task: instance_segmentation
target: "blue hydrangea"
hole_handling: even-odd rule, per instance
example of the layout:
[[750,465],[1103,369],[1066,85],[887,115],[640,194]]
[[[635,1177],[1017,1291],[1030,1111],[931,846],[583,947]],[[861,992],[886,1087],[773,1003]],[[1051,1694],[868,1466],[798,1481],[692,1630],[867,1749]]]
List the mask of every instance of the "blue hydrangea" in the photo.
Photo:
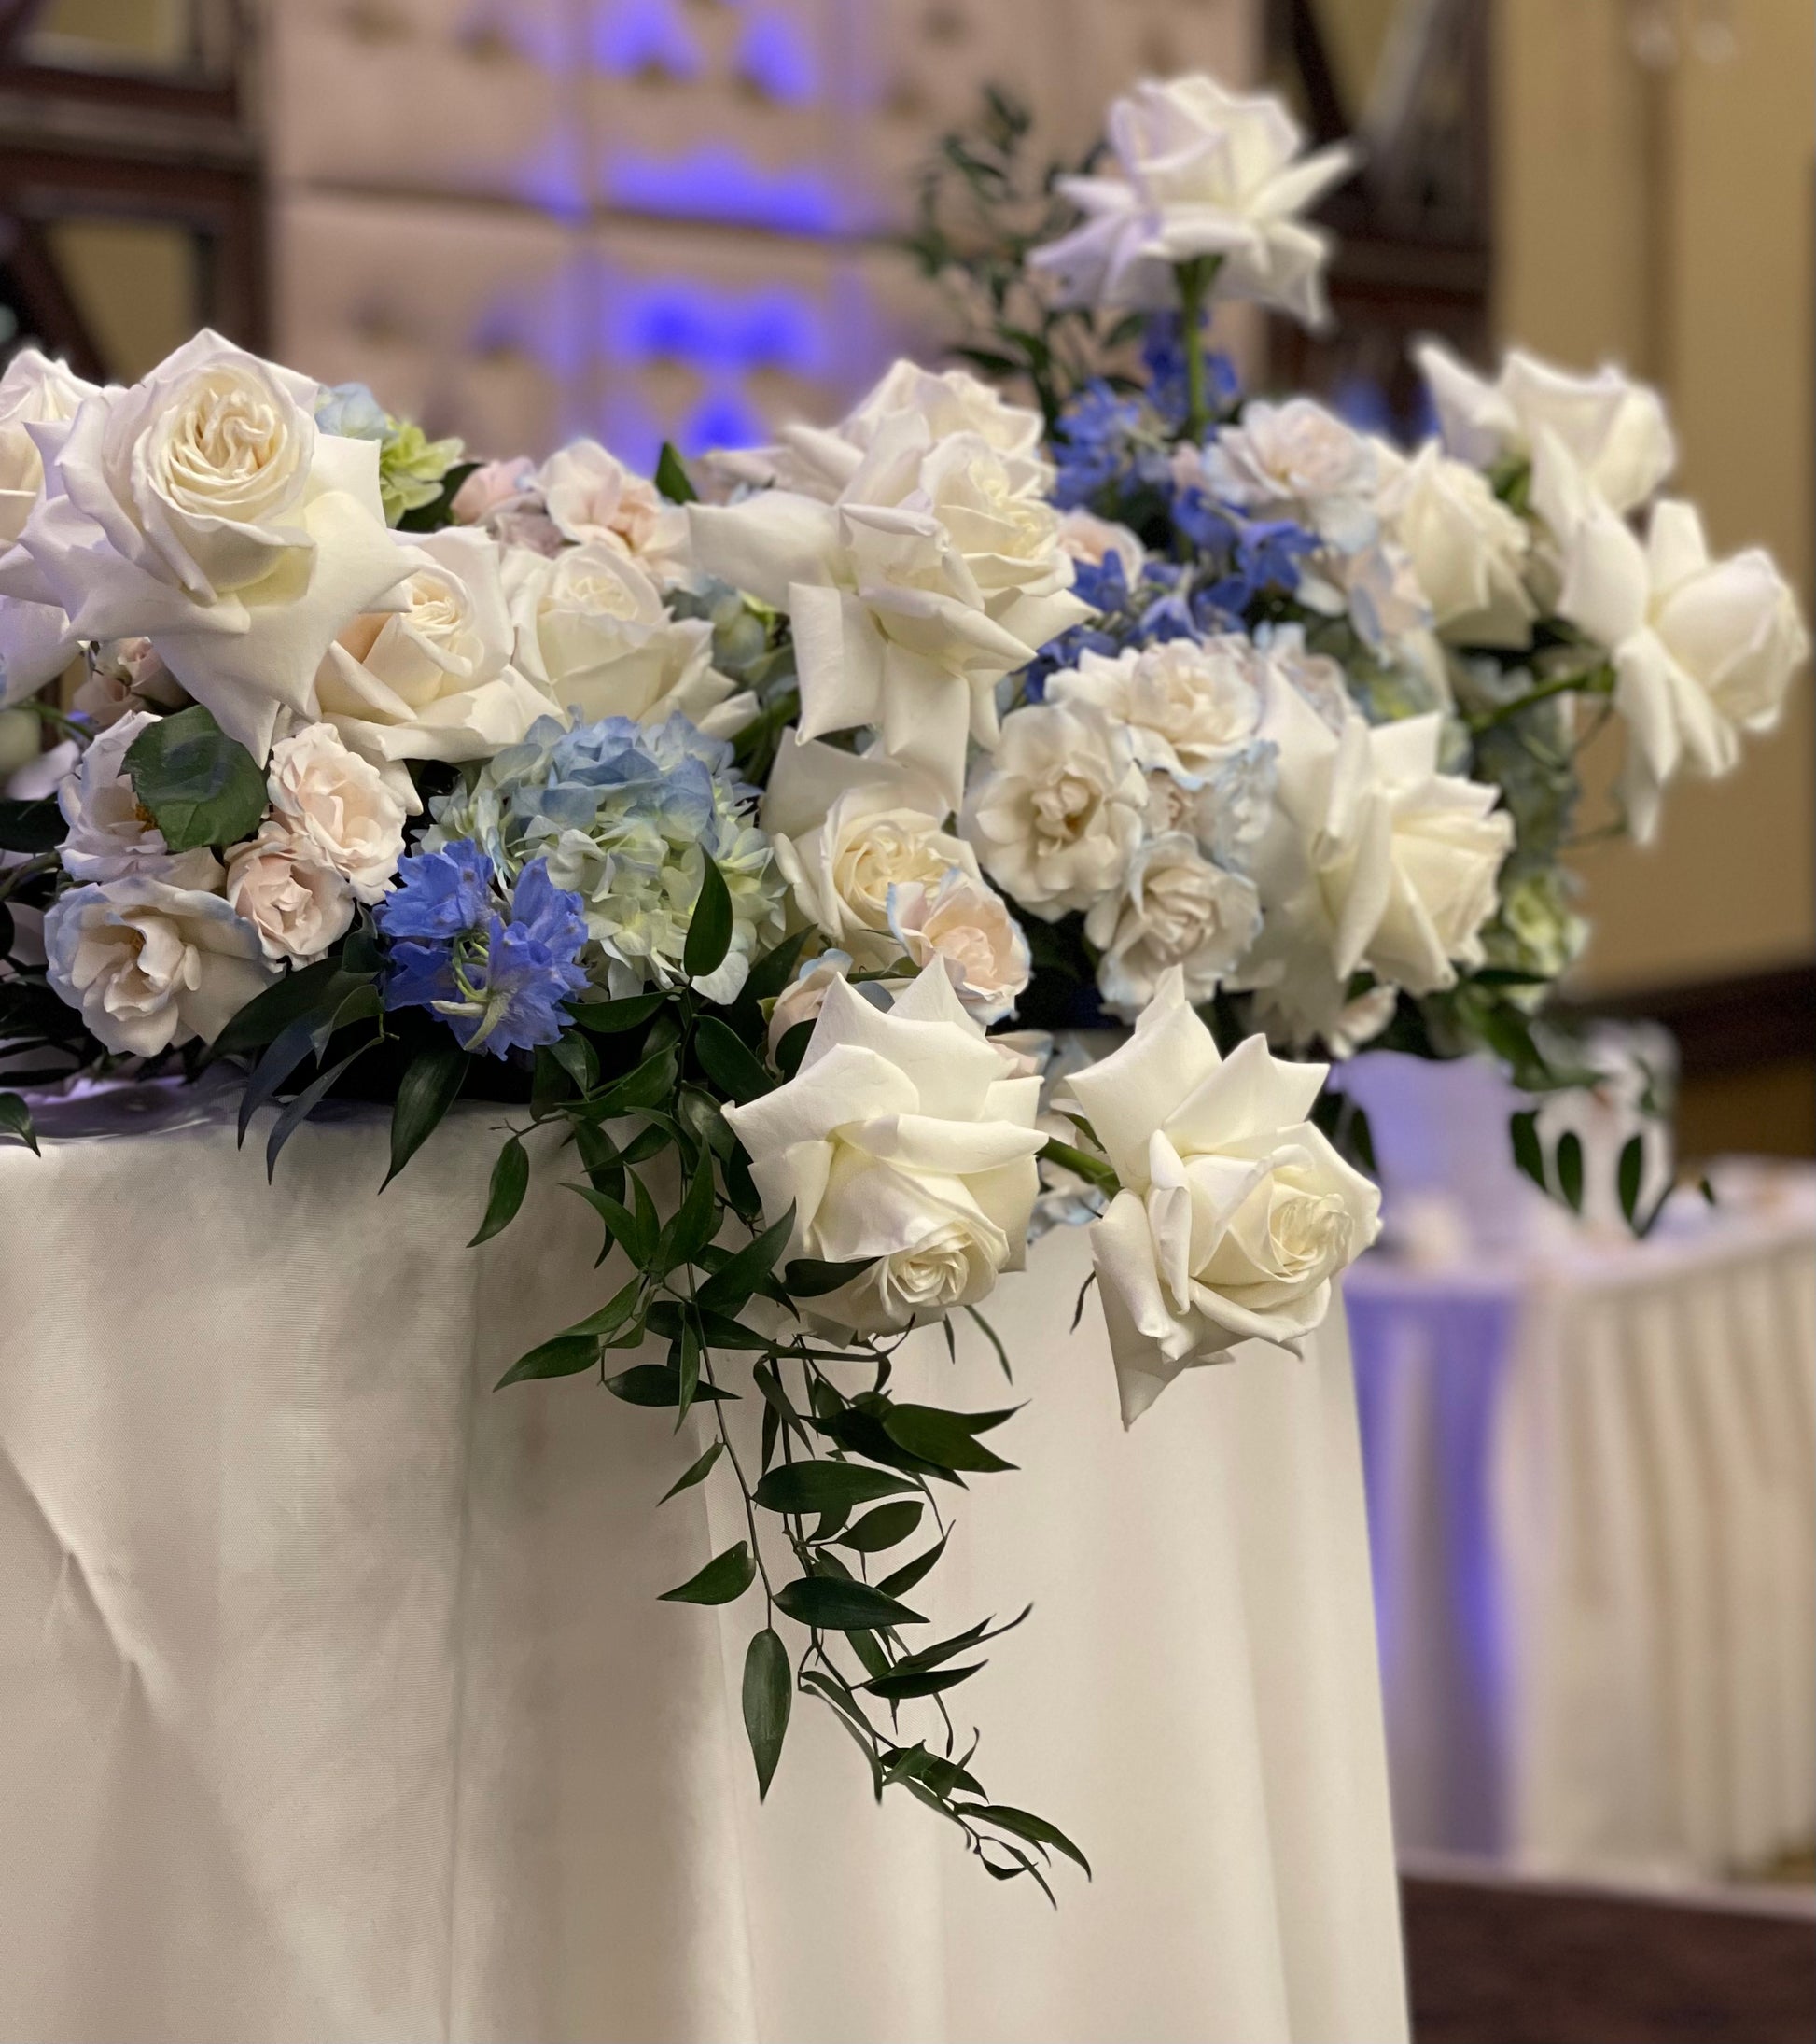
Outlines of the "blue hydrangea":
[[390,439],[394,430],[393,421],[368,386],[356,381],[326,387],[316,403],[315,417],[319,429],[331,435],[384,442]]

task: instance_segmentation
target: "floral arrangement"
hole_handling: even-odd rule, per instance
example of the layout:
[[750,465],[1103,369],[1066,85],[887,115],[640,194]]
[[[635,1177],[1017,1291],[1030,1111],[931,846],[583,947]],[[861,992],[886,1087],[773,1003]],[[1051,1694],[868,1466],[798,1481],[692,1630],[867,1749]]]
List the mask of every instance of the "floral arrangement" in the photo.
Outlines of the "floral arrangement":
[[[987,1619],[928,1645],[911,1600],[943,1554],[964,1482],[1012,1467],[993,1443],[1013,1410],[951,1410],[897,1395],[891,1358],[911,1330],[965,1316],[1004,1354],[981,1310],[1044,1219],[1085,1220],[1125,1419],[1245,1339],[1301,1343],[1378,1225],[1360,1119],[1325,1085],[1329,1060],[1383,1042],[1445,1055],[1485,1043],[1535,1087],[1560,1080],[1533,1013],[1583,939],[1558,861],[1574,805],[1578,709],[1627,721],[1628,812],[1643,835],[1679,763],[1719,772],[1776,713],[1805,643],[1788,592],[1762,553],[1711,564],[1689,507],[1652,498],[1672,458],[1658,399],[1610,372],[1578,382],[1516,355],[1490,385],[1435,350],[1423,357],[1442,439],[1402,452],[1306,399],[1243,400],[1202,333],[1207,307],[1235,296],[1320,317],[1324,242],[1299,216],[1348,162],[1311,156],[1281,107],[1195,78],[1143,87],[1111,114],[1113,166],[1037,195],[1039,226],[953,253],[931,190],[922,253],[984,293],[995,327],[967,372],[898,363],[844,422],[639,477],[590,440],[535,463],[488,461],[204,332],[134,386],[96,388],[27,350],[0,377],[0,651],[5,694],[51,738],[0,805],[0,1058],[14,1087],[242,1067],[241,1138],[265,1111],[267,1162],[329,1094],[388,1100],[395,1174],[460,1098],[496,1101],[506,1130],[473,1241],[508,1228],[540,1162],[591,1206],[627,1272],[591,1315],[518,1357],[502,1383],[595,1372],[619,1399],[700,1421],[706,1442],[664,1494],[714,1479],[739,1490],[748,1533],[665,1596],[710,1605],[760,1594],[743,1701],[760,1790],[776,1769],[795,1693],[831,1706],[872,1772],[945,1815],[992,1875],[1034,1878],[1079,1850],[1053,1824],[985,1793],[951,1705],[1001,1627]],[[1097,1063],[1009,1022],[1098,1022],[1134,1025]],[[1011,190],[1004,163],[955,142],[947,159],[987,212]],[[0,1095],[0,1128],[35,1142],[23,1091]],[[1142,338],[1145,375],[1114,366]]]

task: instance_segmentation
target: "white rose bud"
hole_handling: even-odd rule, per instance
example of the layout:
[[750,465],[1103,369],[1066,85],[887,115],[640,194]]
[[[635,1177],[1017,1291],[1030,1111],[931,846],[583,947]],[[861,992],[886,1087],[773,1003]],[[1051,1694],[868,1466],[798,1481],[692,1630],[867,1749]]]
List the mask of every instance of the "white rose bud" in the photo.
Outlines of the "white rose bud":
[[636,474],[596,441],[582,438],[557,451],[543,464],[538,480],[548,515],[564,538],[578,544],[602,542],[622,553],[664,584],[683,579],[691,568],[685,509],[664,501],[651,482]]
[[307,844],[314,860],[345,879],[360,902],[374,903],[384,895],[402,856],[405,806],[375,767],[351,751],[330,726],[315,723],[279,742],[272,749],[268,783],[274,815],[300,844]]
[[228,852],[225,892],[230,907],[256,930],[267,959],[306,962],[320,956],[349,929],[354,916],[354,894],[346,880],[314,858],[313,846],[294,836],[284,824],[270,819],[255,839]]
[[963,1005],[986,1026],[1008,1016],[1032,974],[1027,939],[999,895],[978,877],[954,867],[932,888],[917,880],[890,889],[888,921],[902,951],[918,968],[943,960]]
[[1175,972],[1166,974],[1129,1042],[1101,1062],[1071,1076],[1066,1087],[1109,1155],[1122,1186],[1090,1236],[1125,1422],[1132,1423],[1180,1370],[1218,1360],[1245,1338],[1297,1349],[1329,1311],[1334,1279],[1378,1234],[1378,1192],[1344,1162],[1308,1118],[1329,1068],[1278,1060],[1261,1036],[1249,1037],[1224,1060]]
[[1473,469],[1445,456],[1435,443],[1428,443],[1385,484],[1378,506],[1390,538],[1404,551],[1440,637],[1459,644],[1522,648],[1530,644],[1536,609],[1524,581],[1530,538],[1527,525],[1496,498],[1483,477]]

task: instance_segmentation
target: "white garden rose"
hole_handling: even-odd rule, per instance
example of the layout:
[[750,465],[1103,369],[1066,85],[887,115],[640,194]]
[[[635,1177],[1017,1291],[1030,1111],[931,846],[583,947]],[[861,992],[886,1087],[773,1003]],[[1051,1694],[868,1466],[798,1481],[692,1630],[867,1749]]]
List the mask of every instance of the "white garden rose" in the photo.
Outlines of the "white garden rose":
[[350,750],[330,725],[312,723],[274,746],[267,779],[274,817],[312,858],[346,880],[357,900],[370,904],[384,897],[402,855],[405,805],[375,766]]
[[1013,1076],[960,1003],[941,964],[925,970],[885,1014],[841,978],[831,986],[794,1079],[747,1105],[726,1107],[725,1115],[751,1159],[751,1172],[771,1225],[793,1210],[793,1225],[785,1255],[839,1261],[874,1258],[870,1270],[812,1304],[815,1320],[870,1335],[898,1331],[984,1299],[1003,1269],[1021,1267],[1038,1179],[1034,1157],[1046,1140],[1034,1126],[1039,1105],[1039,1078]]
[[1537,609],[1525,583],[1530,535],[1525,523],[1496,498],[1485,479],[1474,469],[1445,455],[1436,442],[1426,443],[1409,462],[1382,448],[1378,454],[1386,479],[1377,502],[1387,535],[1404,553],[1439,636],[1454,643],[1516,649],[1530,645]]
[[790,1029],[817,1019],[833,982],[846,978],[856,963],[847,953],[833,948],[801,963],[792,981],[775,1000],[767,1026],[766,1043],[772,1059]]
[[[475,529],[451,528],[423,537],[412,545],[410,571],[398,593],[404,608],[360,616],[346,626],[328,648],[315,682],[321,714],[352,749],[381,765],[418,759],[461,762],[485,758],[522,740],[538,717],[549,713],[548,698],[510,665],[514,639],[502,585],[500,551],[492,538]],[[412,812],[420,804],[405,773],[389,777]]]
[[507,551],[504,580],[514,626],[517,665],[561,710],[586,723],[617,715],[655,725],[678,710],[710,736],[732,736],[755,715],[755,700],[711,665],[712,626],[706,619],[677,620],[669,615],[654,580],[621,548],[594,539],[547,559],[519,548]]
[[148,640],[141,637],[117,641],[94,650],[87,673],[73,693],[71,707],[99,731],[105,731],[123,717],[150,706],[168,711],[189,707],[191,698],[167,668]]
[[1221,1359],[1237,1343],[1253,1337],[1295,1350],[1328,1314],[1335,1279],[1377,1236],[1379,1196],[1375,1186],[1346,1164],[1308,1119],[1328,1068],[1274,1058],[1264,1036],[1248,1037],[1225,1060],[1189,1001],[1180,973],[1166,973],[1130,1041],[1100,1063],[1072,1074],[1064,1089],[1089,1122],[1116,1171],[1122,1186],[1090,1236],[1125,1423],[1133,1423],[1180,1370]]
[[902,953],[919,969],[943,960],[962,1004],[985,1026],[1007,1017],[1032,974],[1028,941],[1000,896],[980,878],[954,866],[936,886],[920,879],[892,886],[888,899],[889,925]]
[[1497,381],[1488,383],[1433,341],[1413,350],[1432,401],[1446,449],[1454,457],[1483,469],[1507,455],[1537,459],[1549,442],[1552,458],[1564,460],[1614,512],[1625,513],[1648,500],[1675,466],[1676,447],[1659,394],[1608,365],[1590,377],[1571,375],[1520,350],[1509,350]]
[[636,474],[597,441],[584,437],[558,450],[542,466],[537,482],[549,517],[563,538],[579,544],[601,542],[624,553],[664,585],[684,579],[690,570],[688,522],[682,507],[666,502],[650,481]]
[[1076,668],[1057,671],[1047,679],[1046,698],[1055,703],[1090,703],[1113,724],[1126,727],[1136,760],[1145,772],[1162,771],[1182,777],[1203,776],[1254,736],[1263,707],[1253,645],[1244,635],[1215,635],[1203,642],[1182,637],[1124,651],[1113,658],[1084,651]]
[[80,402],[98,387],[75,375],[66,366],[28,346],[13,354],[0,378],[0,547],[16,543],[44,488],[44,467],[34,427],[70,420]]
[[887,965],[903,954],[890,925],[891,889],[917,881],[934,889],[953,870],[982,882],[972,847],[943,829],[947,807],[938,788],[913,769],[875,754],[859,756],[791,735],[779,748],[761,812],[761,826],[772,840],[777,869],[789,882],[799,915],[865,968]]
[[1643,844],[1655,833],[1663,789],[1685,761],[1705,776],[1725,775],[1738,763],[1741,733],[1762,733],[1777,724],[1794,674],[1809,653],[1809,641],[1794,595],[1767,553],[1754,548],[1724,561],[1711,561],[1697,512],[1686,503],[1665,498],[1655,505],[1646,544],[1605,507],[1588,506],[1576,520],[1566,553],[1558,613],[1608,648],[1616,677],[1614,701],[1629,729],[1622,791],[1633,833]]
[[1257,399],[1245,404],[1238,421],[1220,428],[1203,453],[1204,485],[1217,497],[1257,515],[1293,519],[1345,553],[1373,544],[1379,527],[1376,501],[1381,480],[1378,445],[1313,399],[1300,397],[1277,403]]
[[212,1043],[230,1019],[269,985],[275,973],[264,960],[257,932],[218,895],[140,875],[73,888],[57,898],[46,915],[44,935],[50,984],[63,1001],[81,1011],[86,1025],[108,1050],[144,1057],[197,1038]]
[[1195,1004],[1209,1001],[1251,945],[1262,919],[1254,882],[1205,860],[1193,835],[1175,833],[1150,839],[1137,851],[1120,892],[1099,900],[1086,918],[1086,935],[1103,953],[1097,978],[1105,1007],[1126,1021],[1136,1020],[1168,971],[1182,971],[1188,996]]
[[412,563],[385,528],[380,506],[377,442],[319,433],[314,414],[316,385],[203,331],[131,388],[108,387],[85,398],[47,458],[47,494],[27,520],[19,547],[0,563],[0,593],[33,601],[54,600],[83,640],[146,636],[181,683],[262,763],[283,709],[306,720],[317,715],[314,679],[330,640],[358,614],[385,608]]
[[1062,303],[1157,310],[1180,303],[1174,266],[1199,256],[1221,258],[1216,293],[1277,307],[1315,327],[1327,318],[1321,280],[1330,238],[1298,217],[1353,170],[1358,158],[1345,146],[1304,155],[1305,135],[1278,97],[1233,93],[1201,73],[1163,83],[1148,80],[1111,106],[1107,135],[1119,175],[1062,175],[1056,188],[1086,215],[1081,227],[1031,253],[1029,266],[1054,277]]
[[1087,909],[1121,886],[1141,835],[1148,791],[1126,735],[1089,705],[1055,703],[1026,707],[1004,719],[998,752],[968,795],[962,827],[987,872],[1014,902],[1049,922],[1074,909]]
[[874,727],[883,751],[930,777],[951,808],[960,800],[968,739],[993,748],[998,735],[996,683],[1032,659],[1039,647],[1089,613],[1069,590],[1072,564],[1058,544],[1055,515],[1041,495],[1042,472],[1031,460],[999,455],[979,433],[957,433],[936,442],[922,413],[890,413],[834,504],[775,489],[731,506],[691,505],[696,559],[704,571],[791,614],[803,706],[798,728],[805,738],[861,726]]
[[256,838],[228,852],[224,895],[231,908],[257,931],[264,955],[271,959],[306,963],[320,956],[350,928],[355,911],[355,896],[347,880],[319,861],[313,844],[276,819],[269,819]]
[[161,879],[176,888],[212,891],[219,886],[222,869],[206,847],[173,855],[156,823],[141,806],[123,763],[127,751],[141,734],[158,721],[142,709],[121,718],[94,739],[60,787],[58,800],[68,829],[59,852],[63,868],[79,881],[101,882],[138,876]]

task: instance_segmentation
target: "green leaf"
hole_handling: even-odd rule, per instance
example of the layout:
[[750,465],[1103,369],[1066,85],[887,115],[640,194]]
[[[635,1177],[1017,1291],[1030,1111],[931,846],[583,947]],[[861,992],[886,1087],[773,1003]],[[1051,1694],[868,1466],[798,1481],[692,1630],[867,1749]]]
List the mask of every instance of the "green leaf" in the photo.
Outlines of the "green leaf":
[[579,1003],[570,1012],[578,1026],[596,1034],[623,1033],[649,1020],[669,997],[660,991],[606,1001]]
[[813,1020],[794,1024],[783,1035],[773,1053],[774,1062],[785,1078],[792,1078],[798,1069],[816,1026]]
[[334,1065],[322,1071],[311,1084],[286,1104],[277,1117],[268,1137],[266,1158],[269,1182],[272,1179],[278,1155],[293,1132],[308,1118],[334,1083],[362,1056],[375,1045],[377,1039],[372,1038],[361,1043]]
[[492,1171],[486,1209],[480,1228],[468,1246],[475,1247],[501,1232],[518,1213],[527,1190],[530,1175],[529,1156],[519,1138],[512,1134],[501,1149]]
[[875,1258],[862,1258],[839,1263],[808,1258],[792,1259],[786,1267],[783,1275],[784,1287],[795,1298],[808,1298],[822,1296],[850,1281],[871,1267]]
[[846,1509],[917,1488],[910,1479],[848,1462],[817,1460],[781,1464],[763,1477],[754,1491],[755,1501],[762,1508],[781,1513],[829,1513]]
[[640,1219],[609,1195],[591,1185],[566,1181],[566,1186],[592,1206],[605,1223],[609,1238],[618,1243],[639,1269],[645,1268],[652,1260],[656,1244],[653,1235],[647,1238]]
[[709,1243],[718,1225],[719,1214],[712,1168],[708,1161],[696,1169],[688,1182],[679,1206],[661,1237],[655,1260],[660,1273],[665,1273],[691,1261]]
[[577,1089],[583,1095],[592,1091],[598,1079],[598,1058],[592,1046],[583,1035],[565,1033],[550,1047],[551,1054],[572,1079]]
[[808,927],[787,938],[755,963],[744,987],[744,998],[753,1002],[778,997],[792,977],[798,958],[812,931]]
[[731,898],[723,877],[711,855],[703,852],[702,886],[692,907],[683,950],[683,971],[691,982],[713,973],[726,959],[734,928]]
[[496,1390],[519,1381],[575,1375],[598,1364],[600,1345],[597,1337],[563,1334],[542,1343],[518,1359],[495,1386]]
[[780,1220],[736,1253],[697,1290],[697,1302],[706,1309],[734,1315],[769,1277],[792,1230],[795,1211],[791,1206]]
[[653,478],[657,490],[672,503],[682,504],[697,501],[699,494],[692,484],[679,453],[671,441],[664,440]]
[[917,1528],[923,1515],[923,1505],[916,1498],[881,1505],[867,1514],[840,1536],[840,1545],[862,1553],[872,1553],[886,1550],[911,1536]]
[[716,1439],[707,1449],[670,1487],[658,1501],[659,1505],[703,1481],[714,1466],[723,1451],[724,1442]]
[[0,800],[0,849],[31,857],[51,850],[63,842],[67,828],[58,800],[52,796],[31,801]]
[[1584,1158],[1581,1141],[1574,1131],[1566,1131],[1559,1139],[1555,1155],[1559,1192],[1573,1212],[1581,1214],[1584,1196]]
[[1037,1845],[1050,1846],[1073,1861],[1090,1877],[1091,1869],[1088,1861],[1076,1845],[1052,1824],[1035,1814],[1009,1806],[987,1803],[966,1809],[966,1816],[985,1821]]
[[1509,1125],[1514,1160],[1519,1170],[1542,1189],[1548,1191],[1543,1151],[1537,1132],[1537,1110],[1528,1110],[1513,1114]]
[[943,1536],[935,1546],[900,1569],[880,1579],[878,1588],[887,1594],[895,1597],[903,1596],[915,1588],[928,1575],[943,1555],[947,1536]]
[[17,1139],[36,1154],[41,1155],[29,1106],[18,1093],[0,1091],[0,1133]]
[[1630,1226],[1634,1224],[1639,1204],[1645,1157],[1643,1137],[1636,1133],[1623,1145],[1618,1163],[1618,1195],[1623,1214]]
[[710,1015],[701,1019],[694,1033],[694,1052],[703,1070],[733,1100],[741,1104],[758,1098],[771,1089],[774,1082],[757,1057],[725,1023]]
[[[1004,1471],[1015,1467],[975,1440],[975,1433],[983,1430],[971,1416],[921,1405],[898,1405],[880,1415],[884,1430],[896,1444],[919,1459],[947,1469],[989,1472]],[[999,1424],[1001,1415],[978,1416]]]
[[747,1541],[741,1541],[713,1559],[686,1582],[661,1595],[661,1600],[712,1605],[723,1604],[737,1600],[750,1586],[756,1575],[755,1562]]
[[675,1363],[678,1379],[677,1429],[680,1426],[696,1395],[700,1380],[700,1344],[693,1326],[687,1323],[676,1346]]
[[[322,1008],[342,968],[333,959],[327,959],[286,973],[237,1012],[217,1037],[212,1047],[215,1056],[241,1053],[267,1045],[297,1018]],[[328,1001],[328,1013],[339,1003],[337,998]]]
[[923,1617],[880,1589],[859,1582],[842,1581],[821,1576],[803,1576],[785,1586],[775,1596],[775,1604],[789,1617],[809,1628],[845,1631],[927,1622]]
[[632,1317],[643,1282],[640,1277],[632,1277],[605,1307],[562,1332],[570,1335],[602,1337],[615,1333]]
[[[623,1402],[654,1409],[678,1407],[680,1389],[678,1370],[665,1365],[638,1364],[606,1380],[606,1388]],[[737,1394],[702,1381],[694,1393],[695,1402],[733,1400]]]
[[255,833],[269,801],[266,777],[250,753],[223,732],[208,709],[199,705],[159,719],[133,739],[122,761],[139,804],[152,816],[172,852],[236,843]]
[[868,1692],[891,1702],[925,1697],[957,1686],[981,1671],[985,1664],[982,1661],[955,1669],[950,1668],[906,1673],[888,1673],[873,1677],[862,1686]]
[[614,1114],[659,1107],[666,1101],[674,1087],[676,1072],[673,1046],[664,1045],[644,1059],[631,1073],[610,1085],[588,1104],[587,1113],[603,1119]]
[[381,1191],[397,1176],[452,1107],[468,1071],[468,1055],[450,1038],[420,1051],[404,1071],[394,1105],[390,1133],[390,1165]]
[[761,1799],[765,1798],[780,1756],[790,1714],[791,1697],[790,1665],[784,1644],[773,1629],[766,1628],[753,1635],[747,1652],[742,1692],[743,1715],[756,1769]]
[[1095,1187],[1113,1194],[1120,1189],[1120,1183],[1113,1168],[1105,1159],[1092,1156],[1083,1151],[1056,1140],[1049,1140],[1039,1154],[1041,1159],[1054,1163],[1083,1179]]

